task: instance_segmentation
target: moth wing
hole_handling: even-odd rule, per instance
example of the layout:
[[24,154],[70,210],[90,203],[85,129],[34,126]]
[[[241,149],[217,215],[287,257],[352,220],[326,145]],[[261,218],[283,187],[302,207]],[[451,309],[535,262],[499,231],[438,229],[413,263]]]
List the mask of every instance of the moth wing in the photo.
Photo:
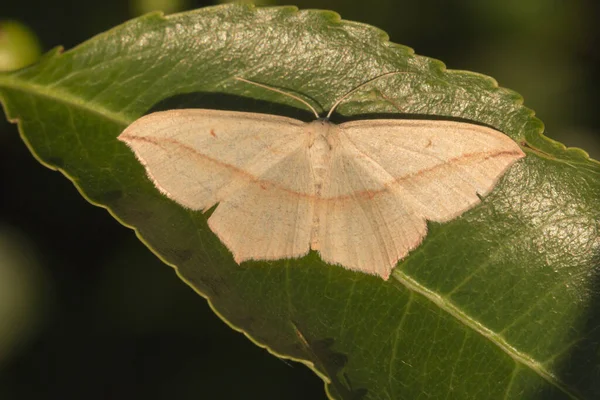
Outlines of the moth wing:
[[129,146],[146,169],[148,175],[157,187],[168,197],[188,208],[205,210],[222,200],[232,182],[251,181],[263,171],[278,163],[302,144],[303,122],[289,118],[251,113],[196,109],[185,109],[153,113],[136,120],[118,138]]
[[302,255],[308,252],[312,219],[313,200],[311,196],[313,192],[312,175],[307,154],[306,124],[301,121],[278,116],[213,110],[189,109],[153,113],[136,120],[119,136],[134,152],[146,169],[148,175],[158,189],[171,199],[186,207],[197,210],[206,210],[219,203],[208,222],[210,227],[231,251],[238,262],[248,259],[275,259]]
[[397,262],[419,245],[426,234],[426,220],[442,222],[455,218],[479,202],[477,194],[484,195],[490,192],[507,168],[525,155],[516,143],[501,132],[478,125],[454,122],[421,120],[364,120],[340,124],[339,145],[333,150],[328,179],[324,184],[322,204],[318,211],[319,251],[325,260],[368,273],[379,275],[386,280]]
[[[239,262],[250,259],[263,260],[272,260],[302,256],[307,254],[309,250],[314,208],[314,182],[307,147],[301,146],[258,176],[256,182],[242,181],[236,191],[219,204],[208,222],[211,228],[232,252],[236,261]],[[287,185],[279,184],[283,182]]]

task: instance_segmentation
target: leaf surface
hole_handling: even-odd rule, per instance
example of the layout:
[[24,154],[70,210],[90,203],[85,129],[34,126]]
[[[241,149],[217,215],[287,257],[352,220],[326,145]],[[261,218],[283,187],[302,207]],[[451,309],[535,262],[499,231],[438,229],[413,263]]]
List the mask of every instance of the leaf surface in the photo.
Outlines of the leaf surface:
[[[192,287],[209,300],[215,311],[228,323],[274,353],[309,363],[327,382],[328,394],[336,399],[555,399],[565,398],[592,399],[600,396],[598,289],[600,193],[600,165],[578,149],[567,149],[541,135],[543,126],[515,93],[498,87],[491,78],[468,72],[446,70],[440,62],[413,54],[411,49],[388,42],[385,33],[367,25],[342,20],[333,12],[229,5],[164,17],[155,13],[127,22],[66,52],[51,51],[36,66],[0,77],[0,96],[8,118],[18,122],[23,139],[41,163],[64,173],[90,202],[107,208],[120,222],[135,229],[139,237]],[[447,224],[428,223],[429,233],[423,244],[399,264],[388,281],[324,264],[314,252],[299,260],[235,263],[230,253],[208,229],[204,213],[186,210],[158,193],[131,152],[115,138],[130,122],[151,111],[189,107],[270,113],[311,121],[311,114],[289,98],[232,79],[239,76],[297,93],[324,111],[338,98],[367,79],[389,71],[407,71],[357,92],[337,109],[333,122],[370,117],[448,119],[486,124],[504,132],[520,144],[528,155],[509,170],[482,204]]]

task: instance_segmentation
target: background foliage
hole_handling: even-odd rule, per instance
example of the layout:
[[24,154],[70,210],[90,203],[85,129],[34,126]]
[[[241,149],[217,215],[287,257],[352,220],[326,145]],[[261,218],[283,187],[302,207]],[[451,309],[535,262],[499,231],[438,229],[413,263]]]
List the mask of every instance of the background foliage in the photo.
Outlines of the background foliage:
[[[3,280],[11,279],[23,287],[13,302],[26,305],[9,325],[14,332],[0,337],[12,351],[0,354],[0,396],[25,398],[38,394],[76,393],[89,398],[165,397],[198,398],[199,392],[210,398],[242,398],[250,392],[261,398],[324,398],[321,381],[304,367],[280,362],[229,329],[210,312],[204,301],[185,286],[131,235],[102,210],[89,206],[63,177],[40,166],[26,150],[13,127],[2,121],[0,127],[2,190],[0,222],[0,240],[11,245],[0,246]],[[441,59],[451,68],[477,71],[496,77],[502,85],[519,91],[546,124],[548,135],[570,145],[583,147],[598,159],[597,137],[584,132],[597,132],[599,123],[597,110],[598,76],[598,26],[593,21],[595,2],[522,1],[404,2],[388,1],[361,3],[299,1],[297,6],[335,9],[345,18],[373,24],[388,32],[392,41],[412,46],[421,54]],[[140,2],[109,1],[96,4],[55,1],[50,8],[45,2],[11,3],[3,16],[23,20],[38,33],[45,49],[61,43],[68,48],[133,16],[131,11],[143,8]],[[174,366],[186,365],[186,374]],[[89,394],[89,387],[103,388]],[[16,276],[14,269],[27,272]],[[19,250],[11,254],[6,248]]]

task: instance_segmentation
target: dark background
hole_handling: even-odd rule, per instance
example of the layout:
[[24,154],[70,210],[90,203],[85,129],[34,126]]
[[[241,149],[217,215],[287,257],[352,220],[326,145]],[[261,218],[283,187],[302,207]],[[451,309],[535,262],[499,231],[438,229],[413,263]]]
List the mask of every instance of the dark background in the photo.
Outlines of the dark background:
[[[30,154],[18,135],[17,128],[0,119],[0,399],[60,398],[109,399],[324,399],[323,384],[308,368],[296,363],[279,360],[228,327],[209,308],[206,301],[192,291],[136,239],[132,231],[121,226],[105,210],[89,205],[66,178],[40,165]],[[600,158],[600,21],[600,8],[598,0],[421,0],[319,1],[301,0],[294,3],[300,7],[336,10],[343,18],[372,24],[388,32],[392,41],[412,47],[419,54],[443,60],[449,68],[470,70],[493,76],[502,85],[523,94],[526,103],[546,124],[547,135],[567,145],[584,148],[596,159]],[[69,49],[96,34],[163,3],[180,11],[212,3],[187,0],[129,0],[77,1],[5,0],[0,7],[0,18],[21,21],[36,33],[45,51],[59,44]],[[260,4],[291,4],[262,0]]]

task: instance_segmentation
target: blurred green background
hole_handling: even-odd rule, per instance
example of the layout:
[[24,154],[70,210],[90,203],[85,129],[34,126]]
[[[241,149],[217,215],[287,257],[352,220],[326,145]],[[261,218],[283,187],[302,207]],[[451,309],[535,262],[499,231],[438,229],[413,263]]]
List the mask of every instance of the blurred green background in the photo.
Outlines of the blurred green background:
[[[209,308],[206,301],[192,291],[136,239],[132,231],[120,226],[105,210],[88,205],[66,178],[45,168],[32,157],[20,139],[16,127],[0,119],[0,399],[61,398],[109,399],[325,399],[322,382],[304,365],[279,360],[228,327]],[[300,0],[293,3],[265,0],[256,3],[265,5],[294,4],[302,8],[332,9],[347,19],[375,25],[389,33],[391,41],[413,47],[417,53],[444,61],[449,68],[471,70],[495,77],[501,85],[522,93],[526,103],[545,122],[547,135],[568,145],[583,148],[594,158],[600,159],[600,116],[598,111],[600,80],[600,3],[596,0],[381,0],[359,1],[337,0]],[[184,0],[24,1],[7,0],[0,7],[0,67],[30,63],[38,53],[62,44],[67,49],[134,16],[156,9],[175,12],[218,3]]]

